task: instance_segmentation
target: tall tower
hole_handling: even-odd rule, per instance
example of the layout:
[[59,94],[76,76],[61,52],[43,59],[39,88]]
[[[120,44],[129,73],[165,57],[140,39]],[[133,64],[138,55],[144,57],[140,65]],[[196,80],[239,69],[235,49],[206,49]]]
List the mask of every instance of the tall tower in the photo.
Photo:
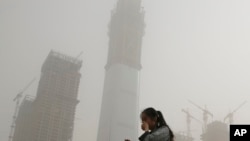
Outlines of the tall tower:
[[138,102],[139,100],[139,72],[141,68],[141,51],[142,39],[144,32],[144,12],[141,7],[141,0],[118,0],[116,7],[112,12],[111,17],[111,21],[109,25],[109,35],[110,39],[109,44],[109,48],[107,60],[107,63],[105,67],[106,70],[104,86],[102,102],[99,124],[97,141],[122,141],[127,138],[135,141],[138,137],[139,106]]
[[42,67],[41,72],[41,76],[37,92],[37,96],[32,105],[32,122],[31,120],[32,131],[31,133],[32,137],[30,141],[71,141],[72,139],[74,120],[76,106],[79,101],[77,100],[78,90],[81,75],[79,71],[83,62],[75,58],[68,56],[62,54],[57,52],[51,51],[45,61]]

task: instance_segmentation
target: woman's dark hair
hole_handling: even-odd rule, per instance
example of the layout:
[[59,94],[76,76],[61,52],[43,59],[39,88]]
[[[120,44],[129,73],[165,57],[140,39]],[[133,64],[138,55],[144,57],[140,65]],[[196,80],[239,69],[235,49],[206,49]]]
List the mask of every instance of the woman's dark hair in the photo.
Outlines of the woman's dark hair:
[[164,126],[168,128],[169,129],[170,137],[170,141],[174,141],[174,134],[166,122],[164,118],[162,113],[160,112],[162,111],[158,111],[151,107],[146,109],[145,109],[141,112],[143,113],[147,116],[151,118],[151,119],[155,119],[156,117],[157,121],[156,127],[159,128]]

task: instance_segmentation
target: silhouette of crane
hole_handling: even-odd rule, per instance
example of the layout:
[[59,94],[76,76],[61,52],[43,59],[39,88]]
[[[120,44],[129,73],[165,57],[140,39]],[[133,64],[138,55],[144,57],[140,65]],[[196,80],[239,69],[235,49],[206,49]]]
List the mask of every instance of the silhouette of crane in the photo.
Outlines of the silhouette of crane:
[[192,115],[190,113],[188,109],[187,110],[183,109],[182,108],[182,113],[183,111],[186,115],[187,130],[187,136],[189,137],[193,136],[191,134],[191,119],[193,119],[198,122],[202,124],[203,123]]
[[224,122],[228,119],[229,120],[229,124],[232,124],[233,122],[233,117],[236,112],[244,105],[245,105],[247,101],[244,101],[243,103],[238,106],[235,110],[227,114],[228,115],[224,118]]
[[22,89],[16,96],[13,100],[15,102],[16,102],[14,113],[12,122],[9,136],[9,141],[12,141],[15,128],[15,124],[19,108],[20,101],[24,92],[26,91],[35,80],[35,78],[31,81],[29,81],[31,82],[27,84],[27,86]]
[[84,53],[83,52],[82,50],[77,56],[75,59],[76,60],[80,57],[82,57],[80,56]]
[[190,100],[188,100],[188,101],[199,109],[203,112],[203,118],[204,126],[204,130],[206,130],[207,125],[208,121],[208,117],[211,116],[213,119],[213,114],[209,111],[208,110],[206,106],[204,107],[206,108],[203,108],[200,106],[196,104]]

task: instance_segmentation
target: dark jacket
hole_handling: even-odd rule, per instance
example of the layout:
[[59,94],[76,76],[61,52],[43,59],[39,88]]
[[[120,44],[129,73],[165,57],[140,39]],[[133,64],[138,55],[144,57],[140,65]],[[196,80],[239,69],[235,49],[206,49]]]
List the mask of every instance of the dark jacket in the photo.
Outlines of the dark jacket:
[[139,140],[142,141],[170,141],[170,135],[169,128],[165,126],[158,128],[150,132],[146,132],[139,137]]

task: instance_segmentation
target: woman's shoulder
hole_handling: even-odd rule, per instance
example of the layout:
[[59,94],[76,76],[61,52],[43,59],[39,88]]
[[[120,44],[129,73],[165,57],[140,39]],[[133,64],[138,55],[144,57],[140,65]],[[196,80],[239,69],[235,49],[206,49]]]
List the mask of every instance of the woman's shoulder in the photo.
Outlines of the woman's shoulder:
[[161,127],[149,133],[150,132],[145,132],[140,138],[139,137],[140,141],[160,141],[167,140],[165,141],[169,140],[170,132],[168,131],[170,131],[168,127],[162,126],[164,127]]
[[169,134],[169,128],[167,126],[163,126],[159,128],[153,132],[151,133],[154,135],[165,134]]

